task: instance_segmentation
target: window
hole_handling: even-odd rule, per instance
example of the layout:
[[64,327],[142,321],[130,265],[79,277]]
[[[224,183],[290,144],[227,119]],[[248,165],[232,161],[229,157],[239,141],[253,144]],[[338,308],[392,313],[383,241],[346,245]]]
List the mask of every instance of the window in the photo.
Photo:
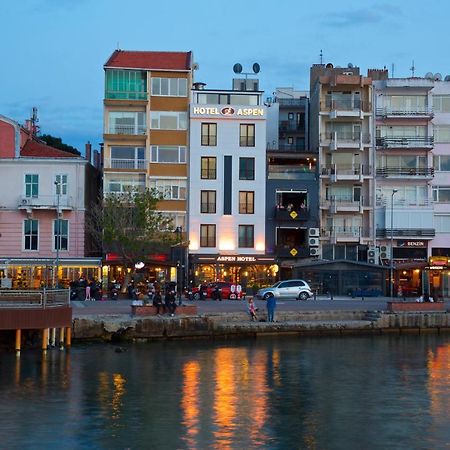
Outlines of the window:
[[61,219],[53,220],[53,250],[57,250],[59,246],[59,250],[68,250],[68,230],[69,224],[68,220]]
[[254,226],[252,225],[239,225],[239,238],[238,236],[239,241],[238,246],[241,248],[253,248],[254,246]]
[[207,225],[200,225],[200,247],[215,247],[216,245],[216,225],[213,225],[209,224]]
[[105,175],[104,185],[106,194],[119,194],[127,192],[137,191],[142,192],[145,190],[145,174],[129,174],[123,173],[111,174],[109,173]]
[[39,194],[39,175],[37,174],[26,174],[25,177],[25,194],[27,198],[37,198]]
[[450,203],[450,186],[433,186],[433,200],[438,203]]
[[110,166],[111,168],[130,169],[145,169],[145,147],[113,146],[111,149],[111,159]]
[[437,143],[450,143],[450,126],[446,125],[448,126],[434,126],[434,142]]
[[164,96],[183,97],[187,96],[187,78],[162,78],[152,77],[151,81],[152,91],[152,96]]
[[201,157],[201,179],[216,179],[216,158],[214,157]]
[[450,95],[434,95],[433,98],[433,106],[434,112],[439,112],[446,113],[450,112]]
[[240,146],[249,147],[254,147],[255,145],[255,125],[253,124],[241,124],[240,127]]
[[187,113],[185,112],[158,111],[153,111],[155,112],[151,112],[151,129],[179,130],[187,130]]
[[242,214],[254,214],[254,192],[250,191],[240,191],[239,194],[239,213]]
[[294,120],[294,113],[290,112],[288,114],[288,120]]
[[220,104],[245,105],[254,106],[259,105],[259,95],[249,95],[248,93],[242,94],[232,94],[204,93],[197,93],[196,97],[197,99],[197,103],[202,105],[209,104]]
[[182,231],[186,231],[186,214],[181,212],[176,212],[162,211],[161,215],[163,219],[170,222],[170,226],[161,226],[159,229],[162,231],[174,231],[179,227]]
[[292,145],[294,142],[294,138],[292,137],[288,137],[287,139],[287,143],[290,145]]
[[202,190],[201,193],[201,213],[216,213],[216,191],[208,191]]
[[107,69],[105,75],[105,98],[110,99],[122,99],[143,100],[147,99],[147,75],[145,71],[117,70],[111,70]]
[[444,155],[435,155],[434,158],[434,169],[437,171],[450,171],[450,156]]
[[254,180],[255,178],[255,158],[248,158],[243,157],[239,158],[239,179],[242,180]]
[[67,175],[56,175],[55,178],[55,187],[56,195],[67,195],[67,179],[68,179]]
[[38,250],[38,220],[32,219],[25,219],[24,222],[24,250]]
[[163,200],[186,200],[186,187],[187,183],[185,179],[160,179],[156,180],[150,180],[150,187],[157,190],[161,196]]
[[186,147],[182,146],[151,146],[151,162],[156,163],[186,163]]
[[108,119],[109,128],[106,131],[106,133],[113,134],[139,135],[146,133],[146,112],[128,112],[122,111],[120,112],[109,112]]
[[216,146],[217,144],[217,124],[215,123],[202,123],[201,126],[201,145],[204,146]]
[[450,215],[446,215],[442,214],[443,215],[435,215],[434,218],[434,224],[436,233],[448,233],[450,229]]

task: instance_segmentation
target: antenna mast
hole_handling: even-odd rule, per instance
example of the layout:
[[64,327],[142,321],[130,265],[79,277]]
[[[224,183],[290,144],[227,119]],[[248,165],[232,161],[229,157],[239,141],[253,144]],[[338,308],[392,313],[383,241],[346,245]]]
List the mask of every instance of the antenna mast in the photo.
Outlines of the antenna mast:
[[320,55],[320,64],[323,64],[323,52],[321,48],[320,53],[319,57]]
[[412,66],[410,68],[412,75],[412,77],[414,77],[415,71],[414,59],[412,62]]

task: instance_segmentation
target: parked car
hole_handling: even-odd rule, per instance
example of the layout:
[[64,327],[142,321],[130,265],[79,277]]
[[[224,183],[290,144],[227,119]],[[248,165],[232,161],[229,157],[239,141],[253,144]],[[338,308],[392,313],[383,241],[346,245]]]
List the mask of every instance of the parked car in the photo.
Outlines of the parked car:
[[292,280],[286,280],[277,282],[273,286],[260,289],[257,293],[255,297],[266,300],[270,297],[285,298],[292,297],[304,301],[313,296],[313,293],[309,285],[306,281],[298,279]]
[[[230,299],[233,293],[231,287],[235,284],[230,282],[226,282],[218,281],[220,282],[210,283],[206,284],[206,298],[214,298],[217,294],[217,289],[218,287],[221,299]],[[193,287],[192,294],[194,300],[199,300],[202,298],[201,291],[201,286],[197,287]],[[241,293],[234,292],[234,295],[236,295],[236,299],[241,299]]]

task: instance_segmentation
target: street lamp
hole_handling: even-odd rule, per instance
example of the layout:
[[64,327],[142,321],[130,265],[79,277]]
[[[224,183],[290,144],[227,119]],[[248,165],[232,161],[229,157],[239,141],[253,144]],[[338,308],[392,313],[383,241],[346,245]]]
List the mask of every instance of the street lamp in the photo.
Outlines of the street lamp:
[[393,213],[394,195],[398,192],[397,188],[392,190],[391,199],[391,220],[390,227],[391,231],[390,236],[390,275],[389,280],[390,291],[390,295],[391,299],[393,296]]
[[60,230],[60,220],[59,216],[60,202],[61,186],[61,182],[59,181],[55,181],[54,183],[56,187],[57,202],[56,221],[56,276],[56,280],[55,287],[58,288],[59,286],[58,271],[59,273],[59,253],[61,241]]

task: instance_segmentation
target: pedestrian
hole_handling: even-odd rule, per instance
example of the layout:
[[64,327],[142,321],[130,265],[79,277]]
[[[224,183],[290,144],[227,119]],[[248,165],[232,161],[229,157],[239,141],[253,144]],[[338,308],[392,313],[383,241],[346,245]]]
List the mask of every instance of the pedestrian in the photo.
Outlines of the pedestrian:
[[251,321],[257,321],[256,310],[256,308],[252,298],[249,298],[248,303],[248,311],[251,318]]
[[91,301],[91,284],[89,283],[87,283],[85,289],[85,301]]
[[156,314],[159,315],[160,315],[160,310],[164,308],[164,306],[162,300],[161,292],[159,290],[155,292],[152,299],[152,303],[155,308],[156,306]]
[[276,305],[276,300],[275,296],[271,296],[267,298],[266,303],[268,318],[268,322],[274,322],[274,316]]
[[171,290],[166,293],[165,298],[165,305],[168,312],[171,317],[173,317],[177,306],[176,303],[175,291]]

